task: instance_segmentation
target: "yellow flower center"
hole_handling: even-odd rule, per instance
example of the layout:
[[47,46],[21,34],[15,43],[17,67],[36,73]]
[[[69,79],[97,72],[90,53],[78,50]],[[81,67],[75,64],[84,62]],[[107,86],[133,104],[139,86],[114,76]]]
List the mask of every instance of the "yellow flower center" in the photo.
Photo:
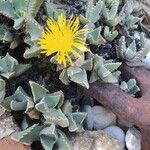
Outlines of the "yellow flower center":
[[56,54],[56,60],[58,64],[63,64],[65,68],[67,64],[68,63],[73,64],[72,59],[73,55],[76,58],[80,57],[80,52],[84,52],[88,50],[85,43],[85,33],[88,31],[85,29],[79,29],[79,17],[76,17],[76,18],[72,16],[68,22],[66,19],[67,18],[62,15],[61,14],[58,18],[57,22],[50,19],[47,20],[47,26],[45,30],[43,31],[41,39],[38,42],[42,50],[41,49],[41,53],[45,54],[47,56],[51,56],[52,54]]

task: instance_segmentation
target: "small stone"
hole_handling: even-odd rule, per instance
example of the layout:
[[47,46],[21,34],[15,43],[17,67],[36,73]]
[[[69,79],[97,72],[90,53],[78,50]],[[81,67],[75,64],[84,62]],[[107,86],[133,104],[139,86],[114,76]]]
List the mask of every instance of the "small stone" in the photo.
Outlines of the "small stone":
[[87,113],[87,115],[84,122],[85,126],[86,129],[91,130],[93,129],[93,120],[92,109],[90,105],[84,105],[83,107],[83,111]]
[[149,69],[150,69],[150,51],[145,57],[143,60],[143,64],[144,63],[146,68]]
[[111,137],[107,134],[100,130],[98,131],[86,131],[82,133],[76,134],[71,134],[69,138],[73,146],[73,150],[123,150],[123,148],[118,142],[118,141]]
[[129,149],[127,150],[141,150],[141,135],[139,131],[135,128],[131,128],[127,131],[125,139],[127,148]]
[[15,124],[12,116],[10,116],[4,119],[0,120],[0,139],[4,138],[4,137],[8,136],[17,131],[19,131],[19,129],[17,125]]
[[10,135],[16,131],[19,131],[19,127],[17,125],[14,121],[13,117],[12,117],[10,112],[6,111],[4,108],[0,107],[0,139],[4,138],[5,137]]
[[103,131],[111,136],[115,139],[119,141],[120,143],[121,144],[122,144],[124,148],[125,144],[125,135],[124,131],[120,128],[116,126],[111,126],[106,128],[103,130]]
[[101,106],[94,106],[92,109],[93,126],[93,128],[96,130],[100,130],[105,128],[111,125],[115,125],[116,121],[116,115],[111,111]]

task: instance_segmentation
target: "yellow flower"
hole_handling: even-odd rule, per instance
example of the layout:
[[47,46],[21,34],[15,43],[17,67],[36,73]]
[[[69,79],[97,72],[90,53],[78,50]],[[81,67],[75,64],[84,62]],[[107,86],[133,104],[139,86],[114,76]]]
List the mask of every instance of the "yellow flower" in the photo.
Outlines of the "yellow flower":
[[87,31],[86,29],[80,29],[79,26],[79,17],[76,17],[76,18],[72,16],[68,21],[65,19],[67,18],[62,15],[59,15],[57,21],[50,19],[47,20],[47,26],[45,30],[46,31],[43,31],[41,39],[38,42],[42,50],[41,49],[41,53],[45,54],[46,56],[56,55],[56,60],[58,64],[63,64],[65,68],[68,63],[72,65],[73,65],[72,58],[73,55],[75,58],[79,58],[80,56],[80,52],[84,52],[88,50],[85,43],[85,36],[84,36]]

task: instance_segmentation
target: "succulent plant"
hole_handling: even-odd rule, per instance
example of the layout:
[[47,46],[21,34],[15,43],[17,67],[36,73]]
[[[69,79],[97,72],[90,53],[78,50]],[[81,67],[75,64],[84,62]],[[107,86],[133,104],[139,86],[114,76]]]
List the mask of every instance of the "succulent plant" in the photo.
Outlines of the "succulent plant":
[[140,88],[138,87],[135,79],[132,79],[128,80],[128,82],[123,81],[120,85],[120,88],[124,91],[133,96],[135,96],[136,93],[140,91]]
[[90,82],[91,83],[96,81],[97,80],[101,80],[102,82],[111,83],[118,83],[118,77],[117,79],[116,74],[114,74],[115,72],[121,64],[122,63],[117,63],[112,61],[114,60],[106,60],[102,57],[97,55],[94,55],[94,64],[90,79],[89,83]]
[[90,31],[89,32],[87,35],[87,42],[88,40],[89,44],[96,45],[100,45],[104,43],[105,41],[106,40],[102,37],[101,33],[102,29],[101,25],[100,27],[94,29]]
[[21,132],[13,134],[12,137],[12,139],[17,141],[20,142],[25,143],[23,144],[29,145],[33,143],[31,142],[37,141],[39,138],[39,134],[42,129],[42,126],[37,125],[39,124],[34,124],[34,125]]
[[[67,75],[66,75],[70,81],[72,81],[84,87],[89,88],[88,80],[87,77],[86,70],[84,68],[74,67],[69,67],[69,69],[68,67],[66,71],[65,69]],[[65,74],[65,72],[61,73],[64,74]]]
[[[89,88],[89,83],[95,82],[97,80],[101,80],[102,82],[111,83],[118,83],[118,77],[120,74],[120,72],[115,72],[121,64],[122,63],[113,62],[113,60],[107,60],[103,59],[103,57],[97,55],[97,54],[95,55],[89,52],[86,59],[83,57],[77,61],[73,67],[69,67],[63,70],[59,77],[62,82],[67,85],[72,81],[86,88]],[[91,74],[89,82],[88,80],[86,71],[91,71]]]
[[[0,3],[0,14],[2,14],[5,16],[14,20],[14,28],[17,30],[23,27],[25,27],[25,38],[24,42],[31,46],[29,47],[31,48],[27,48],[24,54],[24,57],[27,58],[37,57],[40,53],[40,49],[37,45],[37,41],[41,35],[41,34],[43,30],[42,26],[34,19],[40,7],[43,2],[43,0],[21,0],[5,0],[7,1],[2,0]],[[19,44],[15,38],[11,36],[11,37],[9,36],[12,34],[8,34],[8,30],[7,33],[4,38],[6,38],[3,40],[9,40],[9,42],[11,42],[10,48],[14,48]],[[11,38],[11,41],[8,39]]]
[[94,1],[95,0],[88,0],[87,3],[86,11],[85,16],[81,15],[80,16],[80,20],[83,25],[87,25],[88,23],[88,28],[91,29],[93,29],[95,27],[94,23],[95,23],[100,19],[103,5],[103,1],[102,0],[98,0],[96,3],[96,5]]
[[119,46],[120,50],[119,48],[117,52],[118,56],[121,55],[119,56],[128,61],[129,61],[133,59],[135,58],[133,57],[135,57],[137,52],[136,45],[135,41],[133,41],[127,48],[126,45],[125,38],[126,37],[122,36],[119,41]]
[[119,46],[117,48],[117,52],[116,50],[118,58],[120,58],[124,61],[125,61],[127,65],[132,66],[136,66],[143,65],[142,60],[146,55],[149,51],[148,45],[150,45],[146,42],[145,41],[144,35],[142,32],[140,35],[140,39],[141,45],[140,49],[138,52],[137,47],[134,39],[133,41],[127,48],[125,38],[126,37],[122,36],[119,41]]
[[24,24],[26,19],[27,14],[31,14],[34,18],[35,17],[43,1],[44,0],[31,0],[33,1],[27,0],[3,0],[1,1],[0,2],[0,14],[2,14],[7,17],[13,20],[14,20],[14,28],[17,29],[21,28]]
[[36,124],[33,125],[25,130],[21,132],[13,134],[12,137],[13,140],[18,141],[24,144],[29,145],[36,141],[40,140],[42,145],[45,150],[53,150],[55,144],[57,144],[60,149],[67,150],[72,150],[72,148],[71,144],[67,138],[67,136],[53,124],[48,126]]
[[138,23],[141,19],[141,18],[133,16],[134,15],[128,15],[128,17],[127,15],[123,21],[122,21],[125,26],[127,26],[128,29],[136,29],[138,27]]
[[49,149],[53,149],[54,144],[57,143],[61,150],[62,149],[67,150],[71,150],[71,146],[65,134],[61,131],[60,132],[59,126],[63,128],[69,127],[68,128],[70,132],[79,132],[83,131],[82,124],[86,116],[86,113],[82,112],[73,112],[73,107],[69,101],[64,101],[64,96],[62,92],[60,91],[51,94],[50,95],[48,90],[36,83],[30,81],[31,93],[32,91],[32,97],[29,96],[23,89],[24,88],[19,87],[13,95],[5,98],[1,103],[1,107],[2,106],[8,110],[17,111],[22,111],[28,115],[31,119],[37,119],[39,120],[39,124],[29,125],[26,119],[23,122],[22,126],[26,126],[25,130],[22,131],[13,135],[12,138],[17,141],[21,142],[28,145],[35,141],[40,140],[45,150]]
[[57,20],[57,19],[60,14],[64,14],[65,16],[65,11],[63,9],[59,9],[56,5],[50,2],[44,2],[45,12],[46,10],[46,14],[49,18],[53,18],[51,19]]
[[0,78],[0,104],[2,102],[5,96],[5,92],[6,94],[5,90],[5,86],[6,84],[4,80]]
[[89,88],[89,84],[88,82],[87,75],[86,71],[88,71],[92,70],[93,63],[92,58],[86,59],[85,61],[85,56],[83,55],[80,56],[82,57],[77,60],[76,61],[74,65],[74,66],[69,67],[65,69],[63,69],[62,73],[60,75],[59,79],[65,84],[69,84],[70,81],[72,81],[86,88]]
[[104,38],[110,42],[114,40],[118,35],[118,34],[117,30],[111,31],[110,32],[110,28],[107,26],[105,26],[104,31]]
[[116,0],[112,1],[110,6],[109,7],[108,9],[107,4],[109,3],[105,2],[105,6],[104,4],[102,11],[102,15],[104,19],[104,20],[109,26],[113,26],[113,27],[119,24],[117,23],[120,23],[121,19],[121,18],[118,14],[118,10],[120,2],[119,0]]
[[97,27],[95,27],[95,23],[100,19],[101,15],[101,13],[103,5],[103,1],[99,0],[98,1],[95,5],[93,0],[88,0],[87,5],[86,13],[85,16],[80,15],[80,20],[83,25],[85,25],[88,30],[89,31],[87,35],[87,39],[89,43],[89,44],[96,45],[103,43],[102,41],[104,41],[103,36],[102,38],[101,33],[102,28],[101,26]]
[[[110,2],[108,1],[103,1],[99,0],[95,5],[93,0],[89,0],[87,6],[85,17],[84,16],[80,16],[80,19],[83,24],[85,24],[89,31],[89,32],[87,35],[87,39],[89,43],[90,44],[95,45],[99,45],[105,43],[105,40],[106,39],[107,40],[110,42],[115,38],[117,37],[118,33],[117,31],[113,31],[111,32],[108,27],[105,27],[104,32],[104,34],[105,39],[101,35],[102,27],[102,26],[95,27],[95,23],[103,17],[105,22],[109,24],[107,25],[115,26],[120,22],[120,18],[117,14],[119,3],[119,2],[120,1],[116,0],[114,2],[111,0]],[[109,5],[111,2],[111,8],[110,11],[107,7],[108,3]]]
[[94,4],[94,0],[88,0],[87,5],[86,13],[85,17],[88,22],[93,24],[97,22],[100,18],[101,13],[103,6],[103,1],[101,0],[99,0],[95,3],[97,4]]
[[128,30],[136,29],[138,26],[140,21],[141,22],[142,20],[142,16],[141,18],[135,14],[139,11],[140,7],[139,9],[136,3],[134,5],[134,2],[126,1],[125,4],[122,9],[120,13],[121,19],[121,23],[119,23],[125,27],[127,27],[127,31]]
[[5,57],[1,58],[0,59],[0,75],[8,79],[12,77],[15,77],[20,75],[30,68],[32,66],[29,64],[19,64],[17,60],[16,59],[12,57],[7,53]]
[[26,32],[27,34],[25,38],[25,44],[26,42],[29,46],[24,53],[24,58],[28,59],[30,58],[37,57],[40,53],[41,50],[37,43],[37,41],[40,37],[42,33],[43,29],[41,25],[30,15],[29,14],[26,18]]

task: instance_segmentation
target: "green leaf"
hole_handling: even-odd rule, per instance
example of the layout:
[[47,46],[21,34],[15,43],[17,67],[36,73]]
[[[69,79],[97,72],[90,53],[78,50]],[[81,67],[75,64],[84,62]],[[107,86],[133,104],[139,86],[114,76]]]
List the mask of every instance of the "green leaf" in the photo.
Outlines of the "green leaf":
[[40,133],[40,139],[41,143],[45,150],[53,150],[54,145],[56,142],[58,137],[56,131],[55,125],[51,125],[50,127],[47,127],[43,129]]
[[88,84],[87,74],[85,70],[85,69],[80,68],[76,67],[69,67],[67,71],[68,73],[69,78],[70,76],[70,80],[86,88],[89,88],[89,82]]
[[16,133],[14,133],[11,137],[12,139],[18,142],[20,142],[27,145],[30,145],[34,142],[39,140],[39,134],[43,127],[44,126],[39,126],[38,124],[34,124],[34,125],[30,127],[23,131]]
[[46,15],[50,18],[54,20],[57,20],[58,16],[61,14],[65,15],[65,11],[62,9],[58,9],[55,4],[46,2],[45,1],[44,6],[46,11]]
[[126,17],[124,22],[125,24],[128,28],[128,29],[132,29],[137,28],[138,24],[137,24],[140,20],[140,18],[138,17],[132,16],[134,15],[130,15]]
[[112,3],[109,7],[105,4],[102,10],[103,18],[104,18],[104,22],[106,22],[109,26],[114,27],[121,21],[121,17],[119,16],[118,16],[117,12],[118,14],[118,9],[120,2],[119,0],[114,0],[116,1],[112,1]]
[[129,91],[130,90],[134,88],[135,85],[136,87],[136,80],[134,79],[130,79],[127,83]]
[[60,109],[55,109],[51,108],[50,110],[49,108],[49,112],[47,112],[44,114],[43,115],[45,119],[45,122],[43,123],[48,124],[53,124],[58,125],[62,127],[68,127],[69,125],[68,119],[66,117]]
[[27,10],[28,0],[11,0],[11,2],[14,8],[16,13],[20,11],[26,11]]
[[108,26],[106,26],[104,30],[104,38],[110,42],[114,40],[118,35],[118,34],[117,30],[113,31],[110,31]]
[[118,81],[118,77],[114,76],[113,73],[121,64],[122,63],[113,63],[113,61],[111,60],[107,61],[104,59],[103,58],[103,57],[96,55],[94,55],[94,67],[92,71],[90,79],[90,83],[94,82],[99,79],[100,79],[104,82],[109,83],[117,83]]
[[33,45],[33,46],[27,49],[26,50],[24,54],[24,58],[29,59],[29,58],[38,57],[36,56],[40,55],[41,49],[39,46],[35,45]]
[[26,18],[25,16],[26,20],[26,32],[29,33],[30,37],[31,37],[31,41],[35,41],[39,40],[39,39],[41,36],[43,29],[40,25],[30,14],[26,14]]
[[136,44],[134,40],[129,46],[126,51],[125,54],[126,58],[129,59],[133,59],[136,55],[137,49],[136,48]]
[[120,67],[122,63],[114,62],[116,63],[107,63],[103,65],[111,72],[114,72],[116,70]]
[[60,91],[50,94],[48,94],[44,97],[43,97],[41,101],[35,105],[35,108],[40,112],[44,113],[48,112],[50,108],[55,108],[56,106],[60,107],[62,105],[64,97],[63,98],[63,93]]
[[31,65],[27,64],[26,65],[20,64],[18,64],[18,61],[12,57],[7,53],[5,57],[4,58],[0,58],[0,72],[1,76],[2,76],[9,79],[9,78],[18,76],[19,75],[26,71],[26,70],[30,68]]
[[53,108],[59,105],[59,104],[62,100],[63,102],[64,96],[62,91],[60,91],[50,94],[43,98],[43,99],[46,103],[49,108]]
[[127,91],[128,87],[128,84],[124,81],[120,84],[120,87],[123,91]]
[[72,150],[72,148],[71,144],[64,133],[62,131],[58,130],[57,129],[58,133],[58,142],[57,142],[60,150]]
[[99,67],[97,71],[98,75],[101,79],[102,79],[106,77],[110,74],[112,73],[103,65],[102,65],[100,66]]
[[67,114],[67,115],[69,122],[69,131],[72,132],[80,132],[80,130],[82,126],[84,120],[86,116],[86,113],[78,112],[73,112],[75,113]]
[[45,88],[38,84],[32,81],[29,81],[29,82],[31,89],[34,101],[35,102],[37,102],[47,95],[47,94],[49,91]]
[[118,79],[112,74],[110,74],[101,80],[103,80],[103,82],[107,83],[111,83],[115,84],[118,83]]
[[44,0],[29,0],[28,9],[28,13],[30,13],[34,18],[38,12],[40,7],[42,4]]
[[6,1],[1,0],[0,3],[0,14],[2,14],[7,17],[12,19],[16,18],[16,15],[14,13],[15,11],[12,5],[8,0]]
[[109,13],[110,14],[110,18],[115,18],[117,15],[119,4],[119,0],[115,0],[114,2],[113,0],[113,3]]
[[95,6],[93,0],[89,0],[86,12],[86,17],[88,21],[93,23],[93,24],[99,20],[100,19],[100,15],[103,5],[103,1],[99,0],[98,1]]
[[100,44],[100,39],[102,36],[101,35],[101,31],[102,27],[101,26],[99,27],[98,28],[94,29],[90,32],[89,33],[87,38],[90,43],[91,44],[95,45]]
[[31,99],[27,94],[22,88],[23,87],[18,87],[15,93],[12,97],[12,100],[10,105],[12,110],[19,111],[25,111],[26,110],[28,101],[33,101]]
[[140,89],[136,84],[136,80],[135,79],[132,79],[128,80],[128,82],[123,81],[120,85],[120,88],[124,91],[131,95],[131,96],[135,96],[136,93],[140,91]]
[[[17,64],[18,66],[18,61],[11,56],[9,54],[8,52],[5,57],[1,59],[3,60],[0,62],[4,61],[2,62],[4,62],[3,65],[5,62],[5,66],[2,66],[4,69],[5,70],[7,71],[5,72],[12,72],[14,69]],[[0,66],[1,66],[1,62],[0,64]]]
[[[59,104],[58,102],[57,106],[60,107],[63,105],[64,101],[64,95],[62,91],[58,91],[58,92],[51,93],[50,95],[58,98],[59,100]],[[49,105],[49,104],[48,103],[48,105]]]

